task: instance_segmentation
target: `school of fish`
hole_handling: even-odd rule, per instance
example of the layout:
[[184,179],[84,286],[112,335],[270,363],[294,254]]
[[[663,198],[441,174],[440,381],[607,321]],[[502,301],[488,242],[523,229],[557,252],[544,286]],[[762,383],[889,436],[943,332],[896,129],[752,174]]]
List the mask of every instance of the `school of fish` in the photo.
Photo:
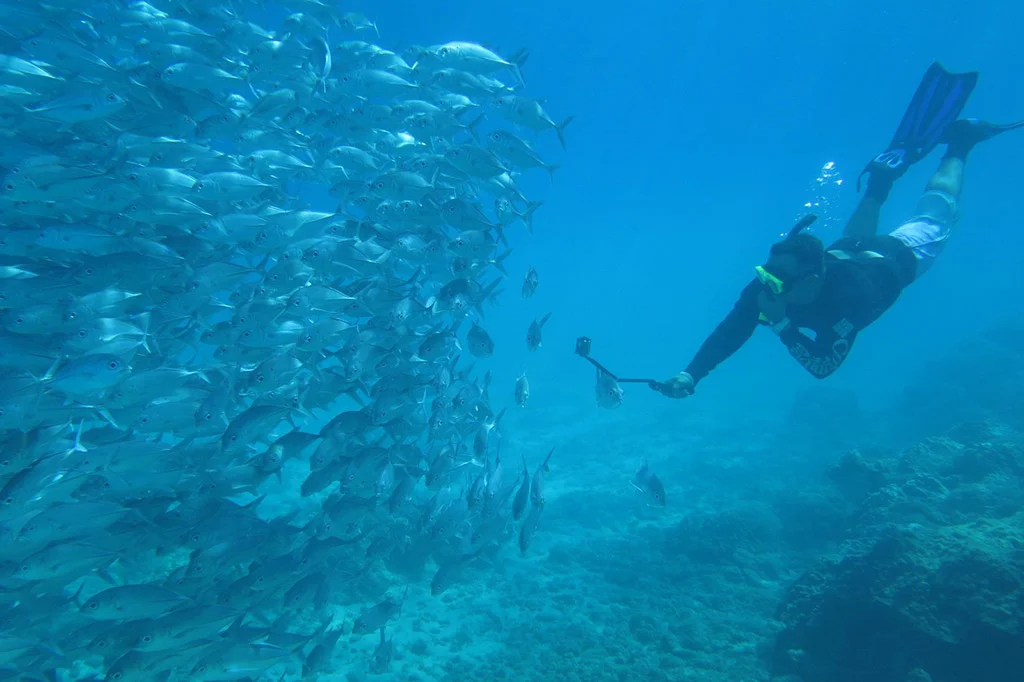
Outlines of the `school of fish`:
[[[373,674],[389,670],[395,646],[385,632],[400,618],[410,583],[440,594],[505,551],[527,552],[541,521],[550,452],[501,457],[501,410],[492,405],[489,376],[478,377],[468,356],[489,357],[496,345],[481,324],[504,282],[509,233],[532,231],[536,208],[516,183],[524,173],[557,171],[534,148],[544,135],[563,144],[565,128],[524,92],[524,50],[505,57],[474,43],[456,42],[395,52],[379,47],[374,22],[321,0],[97,2],[0,0],[0,432],[0,680],[214,681],[310,679],[355,663],[334,656],[339,637],[372,637],[379,644],[360,669]],[[524,373],[498,400],[525,406],[530,390]],[[539,350],[546,315],[527,330],[527,349]],[[540,280],[532,266],[521,287],[531,297]]]

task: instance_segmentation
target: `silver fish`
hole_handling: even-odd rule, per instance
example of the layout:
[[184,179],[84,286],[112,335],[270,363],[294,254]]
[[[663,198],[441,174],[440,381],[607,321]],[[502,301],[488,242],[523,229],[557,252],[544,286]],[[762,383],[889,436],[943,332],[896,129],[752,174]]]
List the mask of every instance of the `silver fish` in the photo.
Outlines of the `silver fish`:
[[494,351],[494,343],[489,334],[474,321],[467,335],[467,346],[470,354],[476,357],[489,357],[493,355]]
[[645,496],[653,505],[660,506],[664,506],[667,504],[666,493],[663,484],[660,479],[650,470],[646,456],[641,465],[635,473],[632,483],[635,490]]
[[523,299],[532,297],[536,291],[539,283],[539,276],[536,270],[533,266],[530,266],[524,278],[522,286],[522,295]]
[[530,386],[525,370],[517,377],[514,392],[514,397],[516,404],[520,407],[526,407],[527,404],[530,397]]
[[598,369],[596,373],[597,380],[595,389],[596,399],[598,406],[607,409],[614,409],[622,405],[623,397],[623,390],[616,379],[608,373]]
[[538,350],[542,344],[542,329],[552,314],[549,312],[539,320],[534,319],[529,326],[526,337],[526,341],[527,349],[532,352]]
[[[558,165],[502,121],[494,97],[537,102],[520,75],[527,52],[499,53],[467,40],[399,53],[379,44],[374,21],[319,0],[287,0],[268,14],[259,2],[52,3],[6,3],[0,86],[5,122],[0,159],[0,474],[0,567],[4,593],[0,675],[51,681],[79,676],[116,681],[231,680],[311,676],[336,670],[339,607],[359,614],[353,632],[375,636],[363,670],[386,671],[401,633],[417,628],[417,610],[365,592],[383,579],[397,581],[393,595],[416,583],[438,594],[514,558],[502,551],[544,484],[534,471],[512,477],[494,439],[504,411],[476,357],[502,357],[483,321],[498,302],[519,222],[532,231],[540,203],[520,180],[523,170]],[[533,109],[517,107],[504,117],[533,130],[552,127]]]

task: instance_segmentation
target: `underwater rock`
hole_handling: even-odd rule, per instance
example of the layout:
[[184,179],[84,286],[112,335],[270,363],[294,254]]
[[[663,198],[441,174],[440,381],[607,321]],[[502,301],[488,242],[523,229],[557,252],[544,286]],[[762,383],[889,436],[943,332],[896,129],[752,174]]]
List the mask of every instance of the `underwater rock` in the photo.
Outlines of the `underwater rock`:
[[668,534],[665,540],[664,551],[668,559],[682,555],[698,563],[734,563],[735,554],[740,551],[760,553],[779,547],[782,537],[783,525],[770,507],[757,505],[747,506],[716,512],[698,512],[685,516],[675,529]]
[[979,481],[991,475],[1000,475],[1014,477],[1024,475],[1024,449],[1011,443],[1002,443],[984,442],[963,447],[955,458],[950,468],[950,473],[957,476],[966,481]]
[[840,458],[839,462],[826,471],[826,477],[830,479],[844,496],[852,501],[858,501],[886,484],[886,469],[880,462],[867,462],[859,451],[855,449],[847,452]]
[[948,437],[965,445],[977,445],[1002,439],[1006,434],[1006,429],[993,419],[980,419],[966,421],[957,425],[947,433]]
[[917,473],[942,474],[949,472],[953,467],[956,458],[963,449],[962,444],[948,437],[932,437],[910,447],[902,452],[897,465],[897,471],[909,474]]
[[919,668],[916,668],[907,675],[905,682],[933,682],[932,677],[925,671]]
[[[931,528],[917,524],[901,527],[889,526],[874,538],[864,537],[846,544],[841,551],[819,562],[792,586],[775,614],[784,627],[777,637],[771,663],[775,675],[797,674],[806,682],[906,682],[914,668],[943,672],[942,680],[970,680],[974,682],[1001,682],[1019,678],[1024,665],[1024,541],[1024,511],[1009,519]],[[921,481],[916,491],[927,491],[934,482]],[[916,489],[898,488],[909,499]]]
[[828,486],[815,486],[789,493],[776,499],[774,506],[775,512],[782,525],[782,537],[787,547],[799,551],[818,550],[842,537],[848,525],[848,519],[852,510],[851,504]]

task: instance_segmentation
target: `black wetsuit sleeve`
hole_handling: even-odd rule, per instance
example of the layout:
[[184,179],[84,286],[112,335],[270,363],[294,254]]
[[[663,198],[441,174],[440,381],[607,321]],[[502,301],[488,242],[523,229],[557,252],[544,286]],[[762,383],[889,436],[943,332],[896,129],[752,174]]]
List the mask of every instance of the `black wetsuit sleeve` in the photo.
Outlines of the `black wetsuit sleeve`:
[[712,369],[735,353],[751,336],[758,325],[759,311],[757,300],[758,283],[755,279],[744,289],[732,310],[705,341],[685,371],[692,376],[695,384],[704,378]]
[[815,377],[821,379],[826,378],[839,368],[848,355],[858,331],[851,328],[844,337],[832,331],[813,338],[794,328],[788,328],[778,336],[790,353],[803,367]]

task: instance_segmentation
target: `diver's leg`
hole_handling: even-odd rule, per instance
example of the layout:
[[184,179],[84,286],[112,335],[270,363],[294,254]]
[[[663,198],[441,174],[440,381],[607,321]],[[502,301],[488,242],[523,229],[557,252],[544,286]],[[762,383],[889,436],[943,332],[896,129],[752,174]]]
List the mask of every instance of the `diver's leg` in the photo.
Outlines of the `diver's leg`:
[[962,190],[966,155],[952,155],[948,153],[942,159],[938,168],[930,179],[926,187],[926,192],[941,192],[951,197],[955,200],[959,200]]
[[962,190],[966,155],[970,148],[960,149],[951,146],[930,179],[918,203],[915,217],[905,223],[890,234],[904,243],[914,252],[917,263],[916,276],[919,277],[930,268],[950,237],[959,217],[958,205]]
[[979,143],[1011,130],[1024,128],[1024,120],[1006,125],[998,125],[975,119],[961,119],[949,124],[943,138],[948,147],[938,168],[931,178],[918,204],[916,217],[901,226],[891,234],[911,248],[917,258],[917,276],[923,274],[931,265],[942,250],[958,220],[958,206],[962,191],[966,159],[971,150]]
[[870,178],[864,194],[844,228],[844,235],[854,237],[864,237],[876,234],[878,229],[881,207],[887,197],[892,186],[892,180],[874,175]]
[[1003,125],[989,123],[978,119],[960,119],[949,125],[944,134],[947,149],[939,167],[929,182],[925,192],[935,191],[947,194],[955,200],[959,200],[962,189],[965,162],[970,151],[978,144],[1006,132],[1024,127],[1024,121]]

